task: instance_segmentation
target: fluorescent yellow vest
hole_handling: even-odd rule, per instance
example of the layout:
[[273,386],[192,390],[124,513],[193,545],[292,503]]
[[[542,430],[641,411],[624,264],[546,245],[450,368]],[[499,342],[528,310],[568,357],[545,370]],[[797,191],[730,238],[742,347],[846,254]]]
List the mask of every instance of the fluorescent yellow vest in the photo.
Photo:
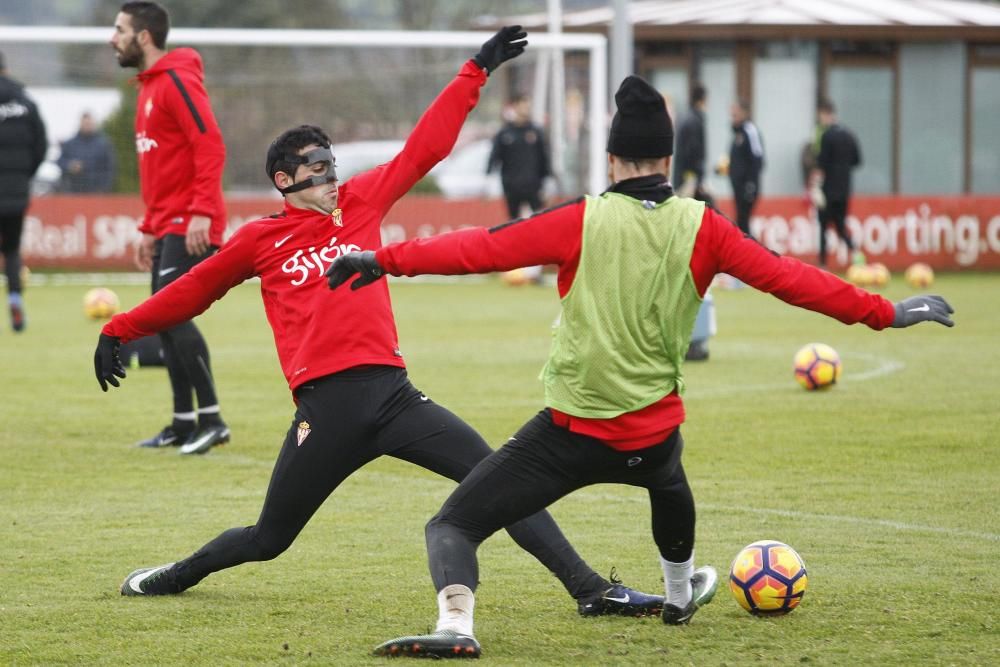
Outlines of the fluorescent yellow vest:
[[546,405],[577,417],[608,419],[646,407],[676,389],[683,394],[682,363],[701,301],[690,271],[690,260],[704,210],[704,202],[673,197],[659,204],[616,193],[605,193],[598,197],[587,196],[584,216],[581,256],[573,284],[562,300],[562,313],[555,327],[549,358],[541,373],[546,395]]

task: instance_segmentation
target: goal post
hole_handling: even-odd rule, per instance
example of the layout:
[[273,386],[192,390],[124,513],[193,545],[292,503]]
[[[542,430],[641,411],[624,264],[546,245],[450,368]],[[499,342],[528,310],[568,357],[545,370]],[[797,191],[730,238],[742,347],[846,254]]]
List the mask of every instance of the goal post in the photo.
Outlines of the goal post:
[[[494,33],[479,31],[313,30],[289,29],[229,29],[171,28],[169,42],[172,47],[186,45],[201,47],[253,47],[335,49],[404,48],[422,49],[477,48]],[[595,194],[604,190],[607,184],[604,154],[609,106],[606,36],[594,33],[558,33],[532,32],[529,36],[530,50],[545,49],[564,52],[585,52],[588,59],[586,80],[587,172],[587,190]],[[107,27],[0,26],[0,44],[103,45],[109,43],[112,29]],[[251,66],[235,60],[231,67]],[[368,72],[367,76],[376,78],[379,72]]]

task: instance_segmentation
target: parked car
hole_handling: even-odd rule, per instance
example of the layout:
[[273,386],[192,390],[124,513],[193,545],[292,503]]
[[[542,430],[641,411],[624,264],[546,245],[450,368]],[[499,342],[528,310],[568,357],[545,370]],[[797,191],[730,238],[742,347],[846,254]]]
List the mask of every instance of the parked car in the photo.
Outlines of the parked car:
[[445,197],[450,199],[471,198],[497,198],[503,195],[499,172],[486,173],[487,164],[492,146],[491,139],[481,139],[466,144],[455,151],[432,170],[431,174]]

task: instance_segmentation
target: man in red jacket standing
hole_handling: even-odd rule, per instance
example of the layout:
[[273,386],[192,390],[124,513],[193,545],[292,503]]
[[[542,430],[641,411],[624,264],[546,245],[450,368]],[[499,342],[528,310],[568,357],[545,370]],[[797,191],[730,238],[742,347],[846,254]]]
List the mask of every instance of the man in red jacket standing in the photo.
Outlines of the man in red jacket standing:
[[[135,121],[136,143],[142,196],[147,210],[139,228],[143,237],[136,248],[135,265],[151,272],[153,293],[162,289],[221,247],[226,221],[221,182],[226,150],[203,83],[204,71],[199,53],[187,47],[166,52],[169,18],[166,10],[154,2],[125,2],[116,18],[111,44],[122,68],[137,68],[139,89]],[[181,454],[203,454],[216,445],[228,442],[231,433],[221,417],[206,341],[194,323],[188,319],[160,332],[173,396],[173,420],[157,434],[137,444],[142,447],[180,446]],[[196,412],[192,393],[197,399],[198,407]]]

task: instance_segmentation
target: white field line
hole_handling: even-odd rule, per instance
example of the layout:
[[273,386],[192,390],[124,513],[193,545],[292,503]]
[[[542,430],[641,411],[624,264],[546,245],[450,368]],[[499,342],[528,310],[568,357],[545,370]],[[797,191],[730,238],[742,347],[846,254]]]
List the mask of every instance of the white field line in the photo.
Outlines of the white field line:
[[740,512],[763,515],[779,516],[797,519],[843,523],[893,529],[898,531],[931,533],[990,541],[1000,541],[1000,534],[991,533],[911,523],[891,520],[839,515],[818,514],[789,510],[727,506],[708,503],[698,503],[697,507],[715,511]]
[[[822,514],[779,509],[721,505],[712,503],[695,503],[698,509],[730,513],[734,512],[766,516],[777,516],[800,520],[807,520],[817,522],[828,522],[890,529],[903,532],[929,533],[994,542],[1000,542],[1000,534],[962,529],[927,525],[900,521],[844,515]],[[648,498],[645,494],[631,493],[617,494],[599,491],[591,486],[584,494],[574,496],[588,502],[626,502],[644,506],[648,505]],[[234,455],[223,452],[213,452],[213,455],[198,460],[226,466],[235,465],[245,467],[273,467],[273,461],[238,454]],[[386,478],[387,484],[392,484],[392,480],[410,477],[404,474],[379,471],[367,471],[362,468],[356,474]]]
[[[744,394],[749,391],[785,390],[796,382],[789,371],[787,382],[762,383],[753,385],[739,383],[707,388],[693,387],[684,394],[685,399],[698,399],[723,395]],[[899,360],[887,358],[865,353],[852,353],[851,357],[864,359],[874,365],[870,369],[859,372],[846,372],[839,384],[847,384],[867,381],[897,372],[905,368],[905,363]]]
[[[845,523],[853,525],[892,529],[903,532],[920,532],[975,539],[1000,543],[1000,534],[962,529],[927,525],[892,520],[843,515],[822,514],[778,509],[720,505],[712,503],[696,503],[696,508],[722,512],[734,512],[757,515],[786,517],[798,520],[806,520],[818,522],[826,522]],[[583,496],[587,500],[604,502],[611,501],[626,501],[648,506],[648,497],[643,494],[614,494],[591,491]]]

